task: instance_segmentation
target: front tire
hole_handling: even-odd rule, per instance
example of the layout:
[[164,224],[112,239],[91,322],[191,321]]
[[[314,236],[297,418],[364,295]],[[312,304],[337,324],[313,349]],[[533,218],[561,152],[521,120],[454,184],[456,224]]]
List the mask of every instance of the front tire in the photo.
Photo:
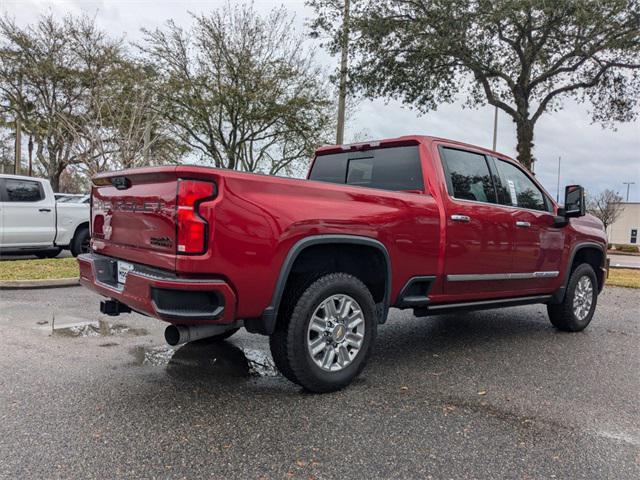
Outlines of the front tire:
[[597,302],[598,286],[596,275],[590,264],[581,264],[571,273],[564,299],[561,303],[547,305],[548,314],[551,322],[554,326],[560,330],[570,332],[578,332],[584,330],[590,323],[594,314]]
[[363,370],[374,345],[377,331],[376,306],[370,291],[357,277],[344,273],[332,273],[321,277],[311,284],[296,298],[285,299],[295,304],[290,315],[281,317],[270,340],[271,352],[277,367],[288,379],[313,392],[321,393],[339,390],[353,381]]

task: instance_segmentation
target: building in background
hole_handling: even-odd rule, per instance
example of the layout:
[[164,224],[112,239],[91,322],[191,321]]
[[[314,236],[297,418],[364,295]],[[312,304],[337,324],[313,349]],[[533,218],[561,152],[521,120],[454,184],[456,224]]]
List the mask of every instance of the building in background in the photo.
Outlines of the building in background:
[[621,244],[640,245],[640,202],[622,202],[622,211],[619,216],[609,228],[609,243],[614,244]]

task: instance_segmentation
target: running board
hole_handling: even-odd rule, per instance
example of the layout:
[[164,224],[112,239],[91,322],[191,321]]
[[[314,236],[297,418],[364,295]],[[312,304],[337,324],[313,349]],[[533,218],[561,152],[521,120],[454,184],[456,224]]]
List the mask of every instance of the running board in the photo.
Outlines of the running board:
[[414,316],[423,316],[469,310],[477,310],[499,308],[525,305],[534,304],[545,303],[552,299],[552,295],[540,295],[533,296],[497,299],[456,303],[433,305],[423,308],[414,308]]

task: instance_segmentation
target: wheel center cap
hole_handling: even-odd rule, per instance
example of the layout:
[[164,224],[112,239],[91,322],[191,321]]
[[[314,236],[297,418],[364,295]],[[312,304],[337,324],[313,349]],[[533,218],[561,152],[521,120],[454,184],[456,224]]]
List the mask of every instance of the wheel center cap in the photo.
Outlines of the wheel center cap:
[[335,342],[342,342],[344,339],[346,334],[346,330],[343,324],[337,324],[333,329],[332,333],[332,337]]

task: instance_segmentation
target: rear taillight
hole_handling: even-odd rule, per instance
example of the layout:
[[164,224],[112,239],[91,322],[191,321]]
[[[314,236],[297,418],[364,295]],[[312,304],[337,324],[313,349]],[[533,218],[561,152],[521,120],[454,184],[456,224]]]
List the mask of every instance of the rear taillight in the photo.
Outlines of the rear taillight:
[[207,248],[208,230],[208,224],[205,219],[200,216],[198,209],[199,205],[204,201],[215,198],[216,192],[216,186],[214,183],[201,181],[181,179],[178,184],[177,221],[177,252],[181,254],[200,254],[205,252]]

